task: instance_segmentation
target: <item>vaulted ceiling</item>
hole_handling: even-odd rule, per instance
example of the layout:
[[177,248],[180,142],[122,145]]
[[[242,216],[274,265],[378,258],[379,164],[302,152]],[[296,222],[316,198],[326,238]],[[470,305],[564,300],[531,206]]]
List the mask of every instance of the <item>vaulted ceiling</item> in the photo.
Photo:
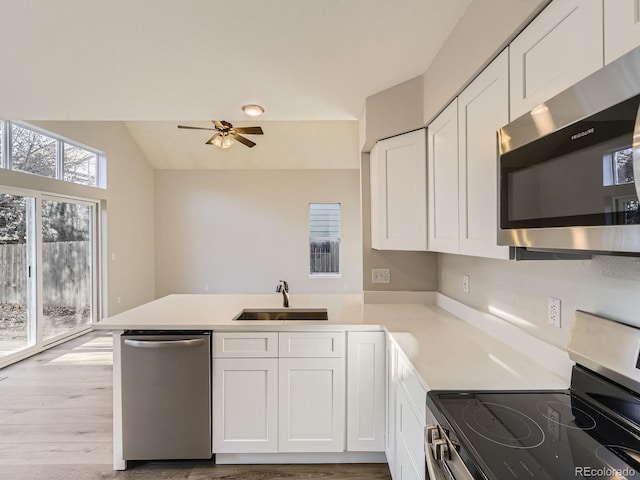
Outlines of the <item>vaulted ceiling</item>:
[[360,117],[366,97],[423,73],[471,0],[315,0],[245,0],[237,2],[206,0],[3,0],[0,13],[0,118],[43,120],[169,120],[242,119],[241,104],[258,103],[267,108],[263,120],[352,120]]

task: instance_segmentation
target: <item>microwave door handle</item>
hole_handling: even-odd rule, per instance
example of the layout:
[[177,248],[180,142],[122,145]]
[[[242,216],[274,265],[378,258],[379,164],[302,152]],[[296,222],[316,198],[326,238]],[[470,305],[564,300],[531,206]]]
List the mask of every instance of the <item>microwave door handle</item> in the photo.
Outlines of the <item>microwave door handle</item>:
[[637,197],[640,199],[640,108],[639,108],[636,119],[633,136],[632,157],[632,165],[634,177],[634,183]]

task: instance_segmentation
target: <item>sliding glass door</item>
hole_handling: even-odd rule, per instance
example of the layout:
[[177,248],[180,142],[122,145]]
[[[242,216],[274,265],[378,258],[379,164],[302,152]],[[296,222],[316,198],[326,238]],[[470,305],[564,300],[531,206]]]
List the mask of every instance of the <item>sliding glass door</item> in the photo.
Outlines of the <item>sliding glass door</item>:
[[0,191],[0,365],[10,357],[28,349],[37,349],[86,328],[96,318],[97,289],[96,260],[96,223],[97,207],[95,203],[34,193],[21,195]]
[[34,311],[32,307],[35,301],[34,291],[29,273],[32,254],[32,224],[33,199],[29,197],[0,192],[0,264],[2,273],[0,280],[0,360],[4,357],[15,353],[34,345],[36,341]]
[[93,213],[94,209],[93,205],[74,202],[43,199],[41,203],[42,221],[42,271],[43,337],[45,341],[62,336],[76,329],[91,322],[93,302]]

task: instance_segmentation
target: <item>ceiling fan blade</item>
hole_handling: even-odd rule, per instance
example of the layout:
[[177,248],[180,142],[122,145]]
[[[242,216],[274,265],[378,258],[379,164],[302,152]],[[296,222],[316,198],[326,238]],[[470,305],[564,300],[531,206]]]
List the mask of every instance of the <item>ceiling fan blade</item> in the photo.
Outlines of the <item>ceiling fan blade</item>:
[[212,120],[212,121],[217,129],[219,130],[224,129],[224,127],[223,123],[218,120]]
[[178,128],[187,129],[204,130],[208,130],[212,131],[216,130],[215,128],[211,128],[199,127],[190,126],[178,125]]
[[250,148],[255,147],[256,143],[250,140],[235,133],[230,133],[230,136],[237,141],[245,145]]
[[220,136],[220,133],[216,133],[206,142],[204,143],[212,145],[214,140],[219,136]]
[[262,135],[263,131],[261,127],[260,126],[257,126],[253,127],[238,127],[234,128],[235,132],[245,134],[258,135]]
[[228,122],[223,120],[221,123],[225,126],[224,127],[228,128],[232,128],[233,126],[232,124]]

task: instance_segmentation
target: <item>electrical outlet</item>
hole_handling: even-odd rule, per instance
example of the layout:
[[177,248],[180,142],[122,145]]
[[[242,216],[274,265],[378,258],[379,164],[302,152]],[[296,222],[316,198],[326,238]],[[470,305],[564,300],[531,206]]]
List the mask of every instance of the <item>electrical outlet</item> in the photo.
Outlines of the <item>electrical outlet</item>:
[[372,269],[372,283],[390,283],[390,269]]
[[561,300],[549,296],[548,301],[547,319],[549,324],[557,328],[561,328]]
[[463,292],[465,293],[469,293],[470,291],[470,279],[469,275],[465,275],[467,274],[463,275],[463,280],[462,284]]

